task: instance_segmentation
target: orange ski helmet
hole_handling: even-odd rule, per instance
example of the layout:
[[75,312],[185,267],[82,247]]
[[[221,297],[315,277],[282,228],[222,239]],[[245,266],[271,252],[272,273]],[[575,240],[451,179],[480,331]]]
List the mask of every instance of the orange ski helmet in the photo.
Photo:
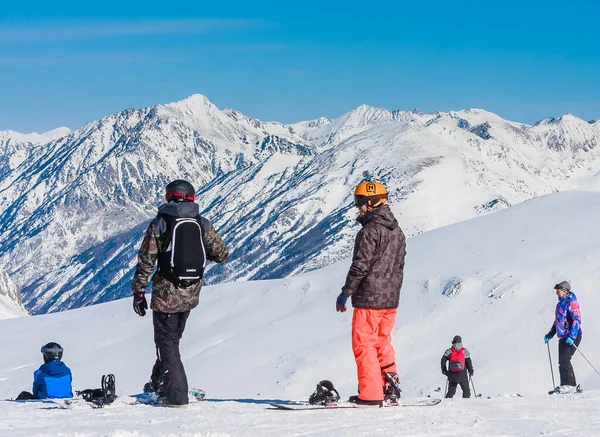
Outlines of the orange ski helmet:
[[388,201],[388,193],[384,185],[379,182],[376,182],[366,170],[363,174],[364,180],[359,183],[354,193],[355,206],[359,207],[366,204],[369,210],[382,205]]

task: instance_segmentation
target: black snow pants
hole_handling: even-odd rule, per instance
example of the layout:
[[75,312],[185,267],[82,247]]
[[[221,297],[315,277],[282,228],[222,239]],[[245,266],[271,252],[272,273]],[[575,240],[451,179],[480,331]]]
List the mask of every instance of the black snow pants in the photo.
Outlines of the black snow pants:
[[178,313],[164,313],[153,311],[154,339],[156,348],[157,358],[156,362],[152,370],[151,380],[156,387],[159,387],[158,381],[163,381],[160,385],[162,391],[165,396],[168,403],[178,405],[183,405],[188,404],[188,384],[179,349],[179,344],[183,334],[190,311]]
[[452,372],[447,372],[448,380],[448,390],[446,394],[446,398],[453,398],[456,392],[457,386],[460,385],[462,390],[462,398],[470,398],[471,394],[469,386],[469,382],[467,370],[466,369],[462,371],[454,373]]
[[31,400],[36,399],[34,395],[30,392],[26,391],[22,391],[17,397],[16,400]]
[[[575,386],[577,385],[573,368],[571,363],[571,359],[575,352],[576,348],[567,344],[565,339],[560,339],[558,345],[558,355],[560,379],[560,385]],[[580,330],[573,344],[578,347],[582,339],[582,331]]]

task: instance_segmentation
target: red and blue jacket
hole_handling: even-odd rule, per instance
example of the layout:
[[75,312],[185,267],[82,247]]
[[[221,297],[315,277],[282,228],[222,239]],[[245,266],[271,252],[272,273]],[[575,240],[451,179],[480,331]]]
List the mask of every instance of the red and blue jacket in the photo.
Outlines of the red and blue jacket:
[[571,337],[574,341],[581,330],[581,317],[579,304],[576,295],[572,292],[568,292],[564,297],[560,298],[556,306],[555,313],[555,320],[547,336],[551,338],[556,334],[559,339],[565,339]]

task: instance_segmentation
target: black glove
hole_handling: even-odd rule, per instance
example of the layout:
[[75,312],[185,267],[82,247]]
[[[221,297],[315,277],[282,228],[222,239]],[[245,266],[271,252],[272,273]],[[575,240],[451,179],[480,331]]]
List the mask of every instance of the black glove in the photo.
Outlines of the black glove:
[[137,314],[142,317],[146,315],[146,311],[148,308],[147,301],[144,293],[136,293],[133,297],[133,308],[136,314]]
[[443,375],[447,376],[448,375],[448,371],[446,370],[442,370]]
[[473,376],[474,370],[472,369],[470,369],[468,370],[469,376]]

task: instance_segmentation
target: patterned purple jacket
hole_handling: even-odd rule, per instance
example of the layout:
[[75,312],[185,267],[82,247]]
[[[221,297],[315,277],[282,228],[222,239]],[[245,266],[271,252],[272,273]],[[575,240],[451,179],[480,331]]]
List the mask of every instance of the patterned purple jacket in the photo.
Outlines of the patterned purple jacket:
[[398,307],[405,263],[406,247],[405,237],[388,205],[383,204],[356,220],[364,227],[358,232],[355,242],[352,264],[347,275],[345,284],[342,289],[344,295],[351,296],[353,308],[382,309],[392,309]]
[[559,298],[555,311],[555,320],[547,336],[552,338],[556,333],[559,339],[565,339],[571,337],[574,341],[581,330],[581,317],[579,304],[576,295],[572,292],[568,292],[563,298]]

